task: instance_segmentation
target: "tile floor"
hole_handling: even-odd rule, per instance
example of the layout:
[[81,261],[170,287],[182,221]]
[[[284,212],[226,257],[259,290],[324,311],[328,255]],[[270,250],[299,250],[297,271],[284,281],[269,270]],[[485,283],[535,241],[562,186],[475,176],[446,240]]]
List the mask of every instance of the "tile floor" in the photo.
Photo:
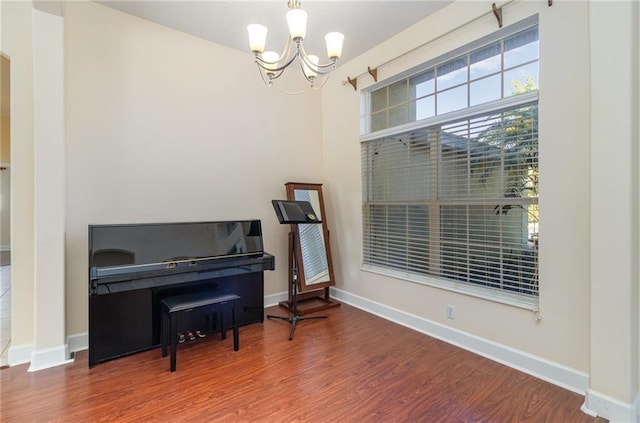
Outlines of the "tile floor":
[[0,367],[4,366],[8,364],[8,353],[11,337],[11,266],[2,266],[0,269]]

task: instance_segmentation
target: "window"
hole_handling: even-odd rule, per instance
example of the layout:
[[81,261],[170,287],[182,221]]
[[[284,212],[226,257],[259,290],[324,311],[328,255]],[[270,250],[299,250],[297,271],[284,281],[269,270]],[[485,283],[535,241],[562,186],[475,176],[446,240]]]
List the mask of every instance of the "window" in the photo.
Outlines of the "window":
[[366,94],[368,133],[362,136],[363,216],[363,261],[365,268],[409,279],[467,291],[486,297],[524,304],[537,304],[538,286],[538,54],[538,21],[520,27],[503,30],[481,45],[475,44],[466,50],[385,85],[375,87]]

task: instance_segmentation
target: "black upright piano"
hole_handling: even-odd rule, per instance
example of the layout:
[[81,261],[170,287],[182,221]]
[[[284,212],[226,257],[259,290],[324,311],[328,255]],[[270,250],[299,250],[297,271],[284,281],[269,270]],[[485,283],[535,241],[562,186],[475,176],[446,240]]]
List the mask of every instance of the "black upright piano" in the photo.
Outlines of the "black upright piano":
[[159,301],[164,297],[219,288],[224,288],[242,297],[236,309],[236,319],[239,325],[262,322],[264,318],[264,270],[274,270],[274,257],[263,250],[261,223],[258,219],[236,221],[102,225],[89,225],[89,367],[108,360],[156,347],[160,344],[160,314]]

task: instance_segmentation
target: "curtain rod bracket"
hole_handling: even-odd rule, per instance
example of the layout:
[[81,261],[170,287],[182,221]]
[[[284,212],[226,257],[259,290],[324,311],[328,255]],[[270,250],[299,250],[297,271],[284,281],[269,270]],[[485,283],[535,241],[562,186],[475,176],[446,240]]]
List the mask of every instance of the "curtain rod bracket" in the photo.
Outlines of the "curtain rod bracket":
[[356,77],[353,79],[352,79],[349,77],[347,77],[347,79],[348,83],[352,85],[354,89],[354,91],[357,91],[357,77]]
[[377,68],[373,69],[371,69],[368,65],[367,69],[368,73],[372,76],[375,82],[377,82],[378,81],[377,76]]
[[343,81],[343,85],[346,85],[348,82],[353,87],[356,92],[357,90],[357,77],[356,77],[353,79],[351,79],[348,75],[347,77],[347,81]]
[[498,8],[494,2],[492,5],[493,14],[495,15],[495,16],[498,22],[499,28],[502,28],[503,24],[502,15],[502,7]]

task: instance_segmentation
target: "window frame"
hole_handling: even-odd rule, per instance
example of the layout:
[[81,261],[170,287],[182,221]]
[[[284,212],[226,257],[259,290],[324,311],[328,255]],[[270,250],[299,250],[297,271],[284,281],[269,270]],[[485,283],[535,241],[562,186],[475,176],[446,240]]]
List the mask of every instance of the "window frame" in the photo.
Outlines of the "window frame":
[[[362,92],[361,141],[363,145],[369,142],[416,130],[428,128],[439,128],[446,124],[487,114],[538,104],[539,94],[538,90],[512,95],[480,104],[469,106],[469,97],[467,101],[468,107],[442,114],[370,132],[371,124],[371,96],[373,92],[403,81],[411,85],[411,79],[428,72],[435,67],[481,48],[505,39],[519,32],[536,27],[539,35],[538,16],[534,15],[524,20],[466,45],[453,50],[446,54],[403,72],[393,77],[369,87]],[[516,293],[500,288],[490,288],[468,281],[456,281],[442,277],[414,273],[373,264],[365,264],[365,250],[366,240],[363,238],[362,264],[361,270],[445,289],[533,310],[539,310],[539,293],[535,295]],[[363,189],[362,193],[363,221],[363,237],[369,223],[365,210],[370,204],[376,202],[368,199],[368,185],[363,165]],[[442,223],[438,214],[438,223],[429,229],[439,228],[438,239],[441,244],[443,239],[440,230]],[[429,207],[439,207],[443,202],[443,198],[437,198]],[[524,64],[536,63],[539,70],[539,56],[535,59]],[[501,65],[500,74],[502,78],[508,70]],[[540,264],[536,256],[536,276]],[[472,82],[468,74],[466,83],[468,87]],[[523,198],[519,200],[527,204],[531,200]],[[539,204],[539,194],[535,199],[535,205]],[[442,148],[438,143],[438,155]],[[483,79],[486,75],[473,80]],[[411,92],[407,102],[411,101]],[[362,160],[365,154],[363,147]],[[467,63],[468,70],[471,64]],[[436,188],[439,182],[435,181]]]

